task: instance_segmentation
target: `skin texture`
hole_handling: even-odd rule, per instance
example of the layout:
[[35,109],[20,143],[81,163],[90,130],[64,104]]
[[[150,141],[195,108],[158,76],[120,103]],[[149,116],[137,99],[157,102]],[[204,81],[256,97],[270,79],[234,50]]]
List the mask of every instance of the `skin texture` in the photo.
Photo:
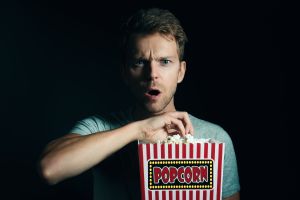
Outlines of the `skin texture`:
[[[128,59],[128,63],[123,69],[123,74],[124,80],[137,100],[133,115],[135,121],[124,126],[113,130],[95,133],[90,135],[82,136],[75,133],[71,133],[50,142],[43,151],[39,165],[40,172],[45,181],[52,185],[71,177],[78,175],[83,172],[98,164],[106,158],[128,144],[133,141],[140,140],[152,143],[166,138],[168,134],[178,133],[182,135],[189,133],[193,134],[194,130],[187,112],[182,112],[176,111],[174,103],[174,96],[178,83],[182,82],[186,69],[186,63],[179,60],[177,44],[172,36],[167,36],[157,33],[149,35],[136,35],[131,42],[131,53]],[[159,95],[154,98],[149,97],[148,91],[152,89],[159,90]],[[239,192],[232,196],[224,199],[229,200],[239,200]]]
[[[137,99],[141,108],[139,108],[140,112],[145,111],[151,114],[156,115],[165,112],[175,111],[174,100],[174,96],[178,83],[182,82],[186,69],[186,65],[185,61],[179,61],[177,46],[174,38],[170,36],[164,36],[158,33],[145,36],[137,35],[134,40],[132,47],[133,50],[132,55],[129,59],[129,64],[125,70],[125,82],[127,83],[133,94]],[[161,91],[160,98],[156,101],[149,101],[143,94],[151,87],[155,88]]]

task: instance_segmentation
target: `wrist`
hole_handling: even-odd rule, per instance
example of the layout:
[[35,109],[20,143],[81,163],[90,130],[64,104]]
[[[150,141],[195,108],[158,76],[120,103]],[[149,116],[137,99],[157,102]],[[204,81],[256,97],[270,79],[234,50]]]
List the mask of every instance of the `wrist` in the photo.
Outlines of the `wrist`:
[[142,124],[144,124],[142,119],[141,121],[137,121],[130,123],[132,124],[128,125],[132,127],[130,128],[132,135],[132,139],[135,140],[143,140],[145,138],[145,134],[146,130],[145,132],[144,127],[146,127]]

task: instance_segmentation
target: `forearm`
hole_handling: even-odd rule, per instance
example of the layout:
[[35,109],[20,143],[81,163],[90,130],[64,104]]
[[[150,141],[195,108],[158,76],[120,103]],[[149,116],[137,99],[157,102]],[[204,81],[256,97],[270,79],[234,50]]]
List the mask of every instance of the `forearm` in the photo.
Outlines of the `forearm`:
[[65,179],[79,174],[87,170],[100,162],[129,143],[137,139],[138,137],[138,123],[132,123],[120,128],[109,131],[83,136],[67,138],[62,138],[48,145],[42,158],[40,165],[42,175],[51,185]]

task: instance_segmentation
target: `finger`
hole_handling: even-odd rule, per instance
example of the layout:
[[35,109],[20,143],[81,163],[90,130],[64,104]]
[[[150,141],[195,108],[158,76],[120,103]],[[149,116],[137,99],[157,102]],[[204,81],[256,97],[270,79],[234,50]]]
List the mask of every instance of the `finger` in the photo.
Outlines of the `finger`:
[[186,133],[185,127],[184,126],[181,120],[171,117],[170,122],[171,120],[171,123],[177,127],[177,130],[179,130],[182,136],[183,134],[183,137]]
[[176,118],[181,119],[184,123],[185,128],[186,130],[186,134],[191,133],[189,134],[193,134],[194,133],[194,129],[189,117],[188,113],[186,112],[173,112],[171,113],[170,114],[170,115]]

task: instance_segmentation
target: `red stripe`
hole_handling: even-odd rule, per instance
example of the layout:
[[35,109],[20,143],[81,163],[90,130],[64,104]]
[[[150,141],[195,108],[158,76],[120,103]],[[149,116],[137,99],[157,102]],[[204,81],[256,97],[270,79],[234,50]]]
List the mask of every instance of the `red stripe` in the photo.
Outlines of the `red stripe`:
[[165,200],[166,200],[166,191],[162,191],[162,199]]
[[[185,159],[186,157],[186,152],[187,144],[182,144],[182,158]],[[186,192],[184,189],[182,192],[182,199],[185,200],[186,200]]]
[[157,199],[159,199],[159,192],[157,191],[155,191],[155,199],[159,200]]
[[150,158],[150,144],[146,144],[146,152],[147,160],[146,158],[147,162]]
[[[175,144],[175,158],[178,159],[179,159],[179,144]],[[179,199],[180,195],[179,196],[179,192],[177,189],[175,197],[176,196],[175,200],[176,199]]]
[[197,145],[197,158],[200,158],[201,153],[200,155],[201,149],[201,144],[199,142]]
[[165,157],[165,144],[161,144],[161,158],[164,159]]
[[200,198],[200,192],[199,191],[200,190],[196,191],[196,199],[199,200]]
[[152,200],[152,192],[150,190],[148,193],[149,200]]
[[207,158],[208,156],[208,143],[205,143],[204,146],[204,158]]
[[143,146],[142,144],[138,144],[139,161],[140,167],[140,182],[142,199],[143,200],[145,199],[145,187],[144,172],[143,154]]
[[[158,155],[157,148],[158,144],[153,144],[153,153],[154,159],[158,159]],[[155,199],[159,199],[159,192],[157,191],[155,191]]]
[[179,144],[175,144],[175,158],[179,159]]
[[182,158],[186,158],[186,148],[187,144],[182,144]]
[[155,160],[156,159],[158,158],[157,153],[157,144],[153,144],[153,150],[154,156],[153,154]]
[[[201,149],[201,144],[199,143],[197,143],[197,149],[196,153],[197,151],[196,155],[197,159],[198,159],[202,158],[200,157],[201,153],[200,155]],[[197,190],[196,193],[196,199],[200,199],[200,190]]]
[[168,158],[171,159],[172,157],[172,144],[168,144]]
[[[147,162],[150,158],[150,144],[146,144],[147,158]],[[153,199],[152,198],[152,192],[153,191],[149,190],[148,191],[149,200]]]
[[[204,146],[204,158],[207,158],[208,156],[208,143],[205,143]],[[207,190],[204,190],[203,193],[203,200],[206,200],[207,198]]]
[[169,200],[172,200],[173,198],[173,192],[171,191],[169,191]]
[[221,199],[221,182],[222,170],[221,166],[223,165],[222,161],[223,155],[223,144],[221,144],[223,143],[219,144],[219,155],[218,159],[219,157],[218,162],[218,173],[217,188],[217,199]]
[[[168,157],[170,160],[173,156],[172,155],[172,144],[168,144]],[[169,200],[172,200],[173,198],[173,194],[172,196],[173,192],[171,191],[169,191]]]
[[190,144],[190,158],[191,158],[195,157],[193,155],[194,148],[194,144]]
[[[165,144],[161,144],[161,158],[164,159],[165,159]],[[162,191],[162,200],[166,200],[166,191]]]
[[[215,160],[215,143],[212,143],[211,146],[211,156],[212,160]],[[211,191],[210,189],[210,200],[213,200],[213,196],[215,191],[213,188]]]
[[[189,146],[190,150],[190,158],[193,158],[194,144],[191,143]],[[190,190],[189,193],[189,200],[193,200],[193,190]]]
[[205,190],[203,190],[203,200],[206,200],[207,198],[207,191]]

